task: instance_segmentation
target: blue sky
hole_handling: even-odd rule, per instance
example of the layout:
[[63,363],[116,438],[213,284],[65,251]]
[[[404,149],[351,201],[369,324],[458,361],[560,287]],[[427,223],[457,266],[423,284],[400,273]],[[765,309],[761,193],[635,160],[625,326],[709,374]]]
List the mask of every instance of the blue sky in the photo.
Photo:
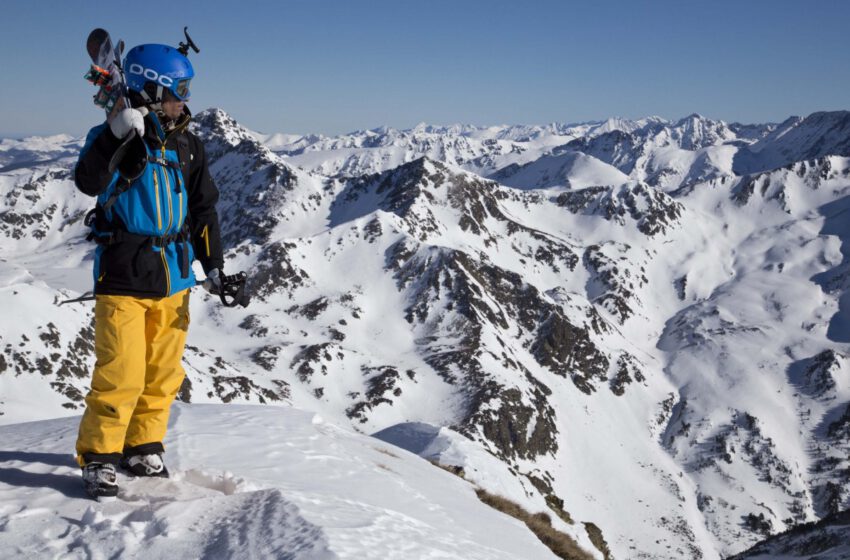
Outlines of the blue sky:
[[383,125],[406,128],[421,122],[491,124],[577,122],[617,116],[633,118],[654,115],[675,119],[694,112],[728,121],[767,122],[821,110],[850,109],[850,2],[831,0],[594,1],[294,0],[274,2],[126,2],[5,0],[0,7],[0,137],[58,133],[82,134],[103,116],[90,100],[95,90],[81,78],[90,64],[83,44],[90,29],[102,26],[131,46],[152,41],[176,45],[186,24],[202,52],[191,56],[196,70],[191,108],[221,107],[244,125],[263,132],[317,133],[334,134]]

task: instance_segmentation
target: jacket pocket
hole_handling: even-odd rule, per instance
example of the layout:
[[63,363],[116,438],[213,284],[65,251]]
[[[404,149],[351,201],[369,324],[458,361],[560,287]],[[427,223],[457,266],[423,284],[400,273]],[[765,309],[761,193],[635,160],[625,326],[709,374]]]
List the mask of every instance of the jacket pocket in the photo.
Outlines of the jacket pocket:
[[165,269],[159,251],[154,249],[150,238],[143,236],[124,236],[121,241],[106,246],[101,256],[101,270],[102,284],[106,285],[109,291],[118,292],[131,292],[143,294],[162,295],[166,289]]

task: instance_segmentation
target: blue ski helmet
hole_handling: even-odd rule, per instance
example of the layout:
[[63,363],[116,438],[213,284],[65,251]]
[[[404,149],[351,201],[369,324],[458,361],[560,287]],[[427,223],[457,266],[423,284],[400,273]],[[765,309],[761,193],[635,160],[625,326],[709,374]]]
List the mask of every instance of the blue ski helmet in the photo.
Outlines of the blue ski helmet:
[[128,88],[132,91],[138,92],[148,103],[156,103],[162,100],[163,92],[167,89],[178,99],[182,101],[188,100],[190,96],[189,84],[194,75],[193,67],[189,60],[175,48],[166,45],[156,44],[143,44],[135,47],[128,52],[124,62],[124,72]]

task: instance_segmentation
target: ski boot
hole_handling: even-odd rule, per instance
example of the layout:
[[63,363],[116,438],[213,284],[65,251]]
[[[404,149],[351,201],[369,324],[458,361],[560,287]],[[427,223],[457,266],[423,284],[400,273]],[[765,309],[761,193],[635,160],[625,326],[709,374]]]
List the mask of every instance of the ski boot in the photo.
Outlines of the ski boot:
[[117,496],[118,492],[117,475],[115,465],[108,463],[104,463],[93,462],[85,465],[82,469],[82,476],[86,493],[91,497],[95,499],[106,498],[113,498]]
[[156,477],[169,478],[169,473],[163,462],[162,455],[164,448],[161,443],[156,442],[128,448],[125,448],[119,466],[131,476],[144,477]]

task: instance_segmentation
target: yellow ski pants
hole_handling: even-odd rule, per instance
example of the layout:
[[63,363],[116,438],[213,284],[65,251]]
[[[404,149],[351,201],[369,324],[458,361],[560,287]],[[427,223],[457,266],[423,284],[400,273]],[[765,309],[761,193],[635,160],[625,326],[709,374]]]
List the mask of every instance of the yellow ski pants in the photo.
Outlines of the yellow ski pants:
[[140,298],[129,296],[98,295],[95,299],[95,347],[96,361],[90,390],[86,398],[86,408],[80,424],[76,449],[79,465],[84,466],[83,454],[120,454],[124,448],[163,440],[166,432],[170,407],[186,375],[181,364],[189,322],[189,289],[165,298]]

